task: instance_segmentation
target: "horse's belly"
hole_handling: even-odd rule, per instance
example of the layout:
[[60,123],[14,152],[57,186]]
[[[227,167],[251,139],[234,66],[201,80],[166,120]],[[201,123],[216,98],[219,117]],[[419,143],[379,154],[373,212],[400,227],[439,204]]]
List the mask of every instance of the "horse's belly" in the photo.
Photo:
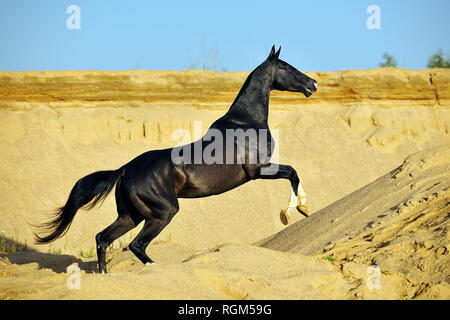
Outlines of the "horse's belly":
[[241,165],[185,165],[183,169],[184,173],[186,176],[186,181],[183,186],[178,192],[177,196],[180,198],[194,198],[205,197],[222,193],[237,187],[248,181],[246,174]]

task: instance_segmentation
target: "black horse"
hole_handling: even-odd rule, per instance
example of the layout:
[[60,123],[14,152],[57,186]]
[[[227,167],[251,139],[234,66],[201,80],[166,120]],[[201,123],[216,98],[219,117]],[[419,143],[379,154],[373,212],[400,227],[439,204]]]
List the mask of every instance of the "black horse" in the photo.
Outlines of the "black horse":
[[[117,170],[95,172],[81,179],[75,184],[65,205],[58,209],[55,219],[41,225],[49,234],[45,236],[36,236],[36,242],[41,244],[52,242],[66,233],[77,211],[81,208],[90,209],[104,200],[116,185],[115,193],[118,216],[117,220],[96,236],[99,272],[106,273],[105,249],[115,240],[137,226],[140,222],[145,221],[142,229],[128,247],[145,265],[153,263],[145,251],[150,242],[167,226],[179,209],[178,198],[197,198],[220,194],[255,179],[288,179],[291,183],[292,191],[287,210],[281,212],[282,221],[286,224],[290,214],[296,209],[307,217],[306,197],[296,172],[291,166],[269,163],[274,147],[274,142],[268,126],[268,110],[270,90],[301,92],[307,97],[317,90],[317,85],[315,80],[307,76],[279,58],[281,48],[276,52],[273,46],[268,58],[249,75],[234,102],[226,114],[212,124],[203,138],[196,142],[175,148],[149,151],[137,157]],[[258,141],[252,141],[252,132]]]

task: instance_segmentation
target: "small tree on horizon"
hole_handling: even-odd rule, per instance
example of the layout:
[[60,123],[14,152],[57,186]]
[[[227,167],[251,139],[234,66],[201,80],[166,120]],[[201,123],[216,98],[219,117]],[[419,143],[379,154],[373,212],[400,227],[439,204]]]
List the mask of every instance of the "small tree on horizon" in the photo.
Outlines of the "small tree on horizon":
[[383,57],[384,61],[380,63],[379,62],[379,66],[382,68],[391,67],[397,67],[397,62],[395,58],[387,52],[383,54]]
[[442,49],[439,49],[438,51],[429,58],[427,67],[430,68],[450,68],[450,58],[445,59],[444,57],[444,53]]
[[188,69],[197,70],[223,71],[227,71],[225,67],[221,63],[219,57],[219,52],[217,48],[213,47],[207,48],[205,43],[203,43],[202,55],[195,59],[190,58],[190,62],[187,67]]

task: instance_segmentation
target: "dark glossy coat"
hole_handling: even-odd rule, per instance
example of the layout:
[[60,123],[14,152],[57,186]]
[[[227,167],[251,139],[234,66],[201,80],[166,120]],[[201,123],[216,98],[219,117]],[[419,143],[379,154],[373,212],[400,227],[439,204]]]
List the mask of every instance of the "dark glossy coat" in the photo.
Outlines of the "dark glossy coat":
[[[142,154],[115,171],[100,171],[89,175],[79,180],[73,188],[66,204],[58,210],[55,219],[42,225],[50,234],[42,237],[36,235],[36,243],[48,243],[64,235],[67,231],[78,209],[83,207],[89,209],[105,199],[116,184],[115,192],[118,216],[116,221],[96,236],[99,271],[106,272],[105,250],[116,239],[137,226],[141,221],[145,221],[142,230],[130,244],[129,249],[144,263],[153,263],[144,250],[172,219],[179,209],[178,198],[201,198],[222,193],[255,179],[289,179],[296,196],[299,180],[296,172],[291,166],[277,165],[277,170],[270,174],[264,174],[262,169],[274,165],[269,162],[274,145],[268,125],[269,97],[271,90],[302,92],[307,97],[317,90],[316,82],[279,58],[280,51],[272,47],[269,57],[249,75],[235,100],[226,114],[212,124],[205,136],[212,131],[223,133],[223,149],[216,149],[216,159],[223,159],[214,163],[193,163],[193,152],[190,157],[183,153],[185,162],[175,164],[172,157],[174,148],[150,151]],[[265,132],[264,143],[256,146],[242,140],[227,138],[226,129],[254,130],[261,139],[261,132]],[[194,149],[194,143],[202,153],[214,140],[204,138],[184,147]],[[232,163],[226,162],[226,147],[228,142],[234,145],[235,152],[231,155]],[[248,159],[258,159],[253,162]]]

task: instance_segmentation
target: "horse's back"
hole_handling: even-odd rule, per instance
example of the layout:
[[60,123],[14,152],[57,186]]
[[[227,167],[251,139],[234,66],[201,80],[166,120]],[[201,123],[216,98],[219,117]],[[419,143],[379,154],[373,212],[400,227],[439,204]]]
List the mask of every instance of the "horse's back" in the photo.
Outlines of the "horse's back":
[[171,160],[171,156],[170,149],[165,149],[161,150],[154,150],[143,153],[126,164],[122,168],[123,172],[122,181],[124,188],[130,191],[137,188],[146,188],[158,181],[163,182],[164,179],[168,179],[173,169],[173,164]]

